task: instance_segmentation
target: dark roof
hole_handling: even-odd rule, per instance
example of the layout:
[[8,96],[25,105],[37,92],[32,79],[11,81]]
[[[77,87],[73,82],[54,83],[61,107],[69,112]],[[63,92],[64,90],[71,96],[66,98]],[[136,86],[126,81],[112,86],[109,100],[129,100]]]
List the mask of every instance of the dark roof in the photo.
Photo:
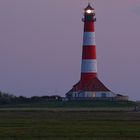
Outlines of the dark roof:
[[91,10],[95,10],[94,9],[90,4],[89,2],[88,5],[85,9],[85,11],[89,9]]
[[111,91],[96,77],[94,78],[85,85],[83,86],[81,86],[81,81],[80,81],[75,85],[73,87],[68,93],[70,92],[85,91]]

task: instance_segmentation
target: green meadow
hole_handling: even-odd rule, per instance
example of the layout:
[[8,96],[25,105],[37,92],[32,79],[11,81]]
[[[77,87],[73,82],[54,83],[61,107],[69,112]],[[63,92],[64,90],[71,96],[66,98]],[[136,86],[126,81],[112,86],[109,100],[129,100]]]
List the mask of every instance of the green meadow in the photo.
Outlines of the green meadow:
[[18,103],[4,104],[0,104],[0,108],[90,108],[94,109],[105,108],[114,108],[112,109],[121,108],[125,109],[128,108],[133,108],[133,110],[135,106],[135,102],[129,101],[101,101],[103,100],[96,101],[88,100],[86,101],[44,101],[32,102]]
[[140,140],[140,112],[130,111],[97,111],[82,109],[59,109],[57,108],[40,110],[42,109],[25,109],[27,108],[21,109],[19,108],[13,109],[6,108],[8,109],[0,109],[0,140]]

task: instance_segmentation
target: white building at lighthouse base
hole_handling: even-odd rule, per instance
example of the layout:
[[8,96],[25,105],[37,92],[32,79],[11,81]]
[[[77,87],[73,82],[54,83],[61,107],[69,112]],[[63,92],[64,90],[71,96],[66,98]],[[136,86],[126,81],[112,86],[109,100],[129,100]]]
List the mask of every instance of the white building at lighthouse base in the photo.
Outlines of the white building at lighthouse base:
[[83,88],[83,86],[81,86],[81,82],[79,82],[75,85],[73,87],[67,94],[66,92],[66,97],[70,100],[121,100],[126,101],[128,100],[128,96],[125,96],[121,94],[116,94],[108,89],[96,76],[92,81]]

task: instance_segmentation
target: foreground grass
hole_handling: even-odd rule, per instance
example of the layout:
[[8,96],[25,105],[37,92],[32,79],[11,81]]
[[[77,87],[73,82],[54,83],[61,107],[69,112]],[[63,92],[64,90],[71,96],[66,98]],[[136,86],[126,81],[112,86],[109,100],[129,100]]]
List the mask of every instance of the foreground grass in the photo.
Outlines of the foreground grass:
[[140,112],[129,112],[97,111],[74,111],[60,110],[55,110],[49,111],[41,110],[43,111],[35,110],[6,110],[0,111],[0,140],[140,140]]
[[86,107],[87,109],[87,107],[94,108],[99,108],[103,107],[110,108],[116,108],[120,107],[127,108],[127,107],[134,108],[135,104],[135,102],[129,101],[104,101],[100,100],[102,101],[96,101],[89,100],[85,101],[66,101],[68,102],[64,101],[51,101],[35,102],[20,103],[6,104],[0,104],[0,108],[12,108],[10,107],[15,108],[15,107],[22,108],[40,108],[38,107],[43,108],[82,108]]

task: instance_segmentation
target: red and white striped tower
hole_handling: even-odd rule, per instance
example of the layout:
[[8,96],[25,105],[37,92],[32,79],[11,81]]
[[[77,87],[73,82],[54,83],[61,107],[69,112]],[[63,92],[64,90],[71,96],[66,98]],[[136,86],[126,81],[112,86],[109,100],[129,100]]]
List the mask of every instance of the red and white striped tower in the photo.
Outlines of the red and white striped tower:
[[112,92],[98,79],[97,74],[97,67],[96,52],[95,33],[95,27],[94,23],[96,22],[95,13],[94,7],[93,9],[89,3],[88,5],[84,10],[84,19],[83,17],[84,26],[83,45],[82,59],[81,68],[81,77],[79,82],[73,86],[73,87],[67,94],[66,92],[66,97],[70,99],[89,98],[100,98],[109,97],[113,98],[117,95]]
[[84,24],[84,28],[83,45],[82,61],[81,72],[81,88],[82,88],[90,81],[94,78],[97,77],[97,68],[96,51],[95,35],[95,31],[94,24],[96,21],[95,15],[95,11],[90,5],[89,3],[88,5],[85,9],[84,12],[84,16],[83,20]]

